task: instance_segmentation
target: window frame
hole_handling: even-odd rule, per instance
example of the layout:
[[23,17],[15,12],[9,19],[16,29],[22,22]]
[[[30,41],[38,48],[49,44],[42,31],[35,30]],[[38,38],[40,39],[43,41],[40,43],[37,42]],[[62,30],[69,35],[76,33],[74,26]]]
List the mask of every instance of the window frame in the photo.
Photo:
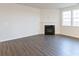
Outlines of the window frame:
[[[74,23],[74,16],[73,18],[74,13],[73,13],[75,10],[79,10],[79,9],[73,9],[72,11],[72,26],[75,27],[79,27],[79,25],[75,26]],[[78,18],[79,20],[79,17]]]
[[[78,26],[74,26],[73,23],[74,23],[73,20],[74,22],[73,13],[74,10],[79,10],[79,9],[73,9],[71,10],[66,10],[62,11],[61,15],[62,21],[61,22],[61,26],[68,27],[79,27],[79,24]],[[63,12],[67,12],[65,11],[71,11],[71,25],[70,26],[66,25],[63,25]]]
[[[71,10],[65,10],[67,11],[62,11],[62,23],[61,21],[62,26],[66,26],[70,27],[72,24],[71,22],[70,26],[66,25],[63,25],[63,12],[71,11],[70,12],[72,13]],[[72,22],[72,20],[71,18],[73,17],[70,18]],[[71,15],[72,15],[73,14],[71,14]]]

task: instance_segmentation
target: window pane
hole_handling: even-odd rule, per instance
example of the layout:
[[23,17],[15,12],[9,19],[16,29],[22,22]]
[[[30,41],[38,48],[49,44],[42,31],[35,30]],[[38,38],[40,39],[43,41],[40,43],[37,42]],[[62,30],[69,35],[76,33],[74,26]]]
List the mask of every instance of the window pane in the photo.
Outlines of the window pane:
[[62,13],[62,17],[63,21],[62,19],[62,25],[65,26],[71,26],[71,11],[65,11]]
[[69,19],[64,19],[62,25],[65,26],[71,26],[71,20]]
[[79,18],[74,18],[73,21],[73,26],[79,26]]
[[63,18],[71,18],[71,11],[66,11],[64,12],[63,13]]
[[79,26],[79,9],[75,10],[73,10],[73,21],[72,25],[75,26]]
[[79,10],[73,10],[73,17],[79,18]]

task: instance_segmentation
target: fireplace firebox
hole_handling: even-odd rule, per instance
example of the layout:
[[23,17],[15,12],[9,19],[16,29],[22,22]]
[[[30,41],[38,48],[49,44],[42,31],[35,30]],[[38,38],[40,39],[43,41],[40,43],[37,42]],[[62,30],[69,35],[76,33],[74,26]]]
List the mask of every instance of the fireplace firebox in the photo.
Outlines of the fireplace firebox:
[[45,30],[45,35],[55,35],[55,25],[45,25],[45,29],[44,32]]

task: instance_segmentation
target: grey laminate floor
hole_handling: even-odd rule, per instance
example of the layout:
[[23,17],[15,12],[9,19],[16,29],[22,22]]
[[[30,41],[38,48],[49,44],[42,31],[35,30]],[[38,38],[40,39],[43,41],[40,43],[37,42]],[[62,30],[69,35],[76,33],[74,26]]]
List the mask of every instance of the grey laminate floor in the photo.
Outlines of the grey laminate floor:
[[5,42],[1,42],[0,45],[0,55],[5,56],[76,56],[74,55],[78,56],[79,54],[79,40],[74,38],[69,37],[61,35],[45,35],[47,36],[43,35],[37,35],[35,36],[27,37],[14,40],[7,41]]

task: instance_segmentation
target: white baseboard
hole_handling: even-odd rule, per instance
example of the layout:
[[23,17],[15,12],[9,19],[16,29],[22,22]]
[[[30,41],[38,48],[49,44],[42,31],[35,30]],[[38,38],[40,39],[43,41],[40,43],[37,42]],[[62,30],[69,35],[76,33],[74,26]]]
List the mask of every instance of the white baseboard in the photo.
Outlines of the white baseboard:
[[78,38],[79,40],[79,36],[78,35],[74,35],[66,34],[62,33],[61,35],[70,36],[71,37]]
[[25,37],[31,37],[29,36],[40,35],[38,34],[35,34],[31,35],[25,36],[27,35],[23,36],[21,36],[13,38],[7,39],[0,40],[0,42],[5,42],[6,41],[13,40]]

